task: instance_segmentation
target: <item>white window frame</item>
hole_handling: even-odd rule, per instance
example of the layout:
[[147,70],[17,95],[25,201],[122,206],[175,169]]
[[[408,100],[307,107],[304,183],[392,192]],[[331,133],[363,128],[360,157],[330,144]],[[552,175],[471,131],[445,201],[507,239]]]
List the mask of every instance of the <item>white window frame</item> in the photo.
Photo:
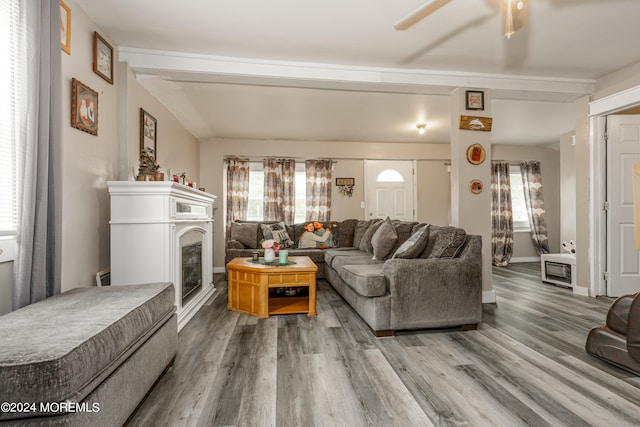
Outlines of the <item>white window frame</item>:
[[[512,215],[514,232],[529,232],[531,231],[527,213],[526,209],[526,205],[524,205],[524,194],[522,191],[522,177],[521,172],[519,166],[515,165],[510,165],[509,167],[511,195],[512,201]],[[513,209],[514,205],[514,200],[518,200],[521,199],[523,203],[524,207],[525,219],[521,220],[516,220],[515,210]],[[519,187],[518,185],[514,186],[514,181],[515,177],[520,183]],[[514,197],[514,189],[516,191],[520,190],[520,195],[515,195],[519,197]]]

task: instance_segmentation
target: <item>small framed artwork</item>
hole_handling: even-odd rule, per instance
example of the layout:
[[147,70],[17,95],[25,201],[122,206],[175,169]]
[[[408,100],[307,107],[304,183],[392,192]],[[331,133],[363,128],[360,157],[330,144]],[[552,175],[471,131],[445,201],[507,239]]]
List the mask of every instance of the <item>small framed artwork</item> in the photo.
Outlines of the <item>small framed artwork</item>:
[[154,160],[157,160],[157,120],[142,108],[140,108],[140,150],[141,154],[146,148],[152,150],[152,156]]
[[479,165],[485,160],[486,154],[485,150],[481,144],[476,143],[469,146],[466,152],[466,155],[468,162],[474,165]]
[[336,178],[336,186],[354,186],[355,180],[354,178]]
[[61,49],[65,52],[70,55],[71,33],[71,11],[69,7],[61,0],[59,1],[60,8],[60,19],[61,41]]
[[111,84],[113,84],[113,48],[105,39],[96,32],[94,32],[93,49],[93,71],[105,80]]
[[492,128],[492,118],[488,117],[484,117],[472,116],[460,115],[460,124],[459,128],[464,130],[479,131],[485,131],[490,132]]
[[78,129],[94,135],[98,135],[98,93],[74,78],[72,80],[71,120],[71,126]]
[[470,181],[469,186],[470,193],[477,194],[481,193],[483,189],[483,185],[482,181],[475,179]]
[[484,92],[480,91],[476,91],[466,90],[466,99],[465,106],[466,110],[484,110]]

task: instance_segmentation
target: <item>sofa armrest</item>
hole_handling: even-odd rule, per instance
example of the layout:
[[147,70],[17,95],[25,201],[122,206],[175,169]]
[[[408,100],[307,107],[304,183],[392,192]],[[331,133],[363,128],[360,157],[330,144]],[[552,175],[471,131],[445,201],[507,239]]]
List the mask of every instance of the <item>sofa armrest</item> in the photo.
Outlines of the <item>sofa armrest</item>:
[[479,323],[482,318],[482,286],[481,241],[479,236],[470,236],[460,257],[449,259],[392,259],[385,262],[383,272],[389,287],[391,302],[390,320],[392,329],[402,329],[436,327],[444,327]]
[[635,294],[630,306],[628,319],[627,340],[627,349],[630,355],[636,362],[640,363],[640,292]]
[[229,240],[226,245],[226,249],[245,249],[245,246],[240,242],[236,240]]
[[623,295],[616,299],[608,310],[606,320],[606,326],[618,333],[627,336],[627,328],[631,305],[635,296],[636,295]]

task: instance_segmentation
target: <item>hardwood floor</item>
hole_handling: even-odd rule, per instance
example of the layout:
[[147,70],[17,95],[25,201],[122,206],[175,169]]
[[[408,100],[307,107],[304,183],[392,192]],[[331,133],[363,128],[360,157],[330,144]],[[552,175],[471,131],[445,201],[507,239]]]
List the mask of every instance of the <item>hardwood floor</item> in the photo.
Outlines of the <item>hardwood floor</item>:
[[612,299],[574,296],[570,290],[541,283],[538,262],[494,269],[494,287],[498,304],[484,304],[484,320],[477,331],[424,331],[398,334],[394,337],[376,339],[366,325],[325,281],[318,281],[318,316],[289,315],[260,319],[226,310],[226,287],[220,282],[214,296],[179,334],[179,351],[174,366],[163,376],[130,419],[129,426],[430,426],[519,426],[615,426],[640,425],[640,378],[589,356],[583,348],[589,328],[603,323]]

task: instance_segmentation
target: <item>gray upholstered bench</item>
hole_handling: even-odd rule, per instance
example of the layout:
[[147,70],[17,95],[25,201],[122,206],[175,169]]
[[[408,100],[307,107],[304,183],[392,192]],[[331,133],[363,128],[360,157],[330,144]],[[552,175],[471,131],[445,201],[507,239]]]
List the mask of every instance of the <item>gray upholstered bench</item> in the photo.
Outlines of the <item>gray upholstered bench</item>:
[[14,407],[3,407],[0,413],[0,426],[8,425],[121,426],[144,397],[158,378],[171,363],[177,351],[177,327],[174,288],[170,282],[138,285],[80,288],[68,291],[0,317],[0,402],[9,402]]

